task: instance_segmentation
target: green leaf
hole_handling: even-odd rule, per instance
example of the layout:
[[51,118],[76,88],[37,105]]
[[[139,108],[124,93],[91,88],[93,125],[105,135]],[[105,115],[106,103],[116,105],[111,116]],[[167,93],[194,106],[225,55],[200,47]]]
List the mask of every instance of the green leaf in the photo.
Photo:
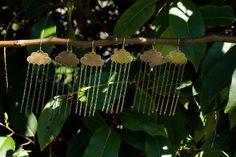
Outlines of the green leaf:
[[[235,147],[235,141],[236,135],[232,130],[220,129],[222,130],[217,130],[217,135],[214,134],[216,133],[213,133],[207,138],[202,147],[204,151],[205,150],[211,150],[209,149],[217,150],[221,150],[225,152],[230,155],[233,154],[233,151]],[[216,125],[220,126],[221,124],[219,123]],[[226,121],[222,122],[225,123],[225,122]]]
[[229,113],[230,129],[231,128],[232,128],[236,126],[236,108],[235,110],[231,110]]
[[2,157],[11,156],[11,151],[13,155],[13,151],[15,151],[15,143],[13,139],[9,136],[5,136],[7,137],[0,137],[0,156]]
[[132,112],[132,111],[127,110],[122,113],[121,112],[120,118],[122,122],[123,125],[130,130],[137,131],[143,131],[152,136],[160,136],[167,137],[167,133],[165,128],[161,123],[160,125],[156,124],[153,120],[150,119],[150,117],[136,112]]
[[226,113],[228,113],[236,108],[236,69],[235,69],[232,76],[230,88],[229,93],[228,103],[227,104],[224,111]]
[[227,155],[224,151],[218,150],[205,150],[204,152],[203,150],[203,154],[202,157],[229,157],[229,155]]
[[205,25],[210,28],[213,27],[228,26],[232,24],[235,19],[234,14],[234,13],[233,9],[229,6],[218,6],[210,5],[207,5],[200,7],[200,10],[204,20]]
[[53,100],[47,103],[42,112],[39,118],[38,131],[37,133],[40,147],[41,151],[42,150],[55,139],[60,132],[66,119],[69,114],[69,107],[67,107],[65,99],[58,97]]
[[11,117],[10,122],[13,126],[15,131],[24,135],[28,137],[34,137],[36,133],[38,124],[37,120],[34,114],[32,113],[25,114],[23,113],[19,113],[19,111],[13,110],[12,109],[10,115]]
[[114,29],[114,35],[119,36],[126,37],[124,36],[129,36],[133,34],[145,24],[150,18],[154,13],[156,9],[156,4],[155,4],[157,0],[139,0],[136,2],[123,13],[120,18],[117,22]]
[[[189,128],[191,128],[193,130],[201,130],[203,128],[203,124],[200,113],[199,108],[194,100],[196,98],[192,96],[192,98],[188,98],[188,100],[186,97],[186,100],[189,101],[184,104],[188,104],[187,109],[187,111],[186,109],[184,113],[183,111],[183,114],[185,121]],[[191,91],[188,92],[191,93]],[[181,92],[183,93],[182,90]]]
[[106,122],[105,121],[102,116],[98,113],[96,113],[95,116],[91,117],[84,117],[83,120],[84,125],[92,132],[93,132],[98,128],[105,126],[107,126]]
[[[39,38],[44,38],[55,35],[56,33],[56,25],[52,17],[50,16],[48,17],[44,17],[42,18],[36,23],[32,26],[30,38],[34,38],[32,39]],[[54,46],[52,45],[42,45],[42,50],[50,54]],[[39,50],[40,46],[38,45],[36,46],[28,46],[27,48],[28,52],[33,52]]]
[[88,145],[86,149],[83,157],[118,157],[118,154],[120,146],[121,141],[120,136],[113,128],[109,127],[101,127],[96,130],[90,140]]
[[5,2],[8,4],[7,5],[13,8],[17,7],[17,0],[9,0]]
[[206,56],[205,56],[203,61],[202,64],[201,69],[201,73],[202,77],[206,77],[204,76],[207,75],[211,68],[215,66],[214,65],[224,56],[223,48],[226,43],[222,43],[216,42],[218,43],[214,43],[207,52]]
[[215,117],[215,115],[213,114],[210,115],[210,114],[206,116],[205,120],[206,122],[204,128],[201,130],[195,130],[195,140],[198,141],[203,140],[201,139],[205,140],[212,135],[215,131],[217,125]]
[[127,129],[123,129],[125,130],[122,130],[122,140],[123,140],[128,144],[137,149],[141,151],[144,151],[145,149],[145,133],[140,131],[131,131]]
[[200,93],[200,104],[204,113],[206,113],[210,110],[209,105],[214,98],[221,89],[223,89],[224,85],[229,81],[232,76],[234,69],[235,71],[236,63],[236,55],[235,50],[236,52],[236,46],[234,46],[218,61],[202,79],[202,83]]
[[89,142],[89,140],[91,136],[90,132],[86,128],[82,128],[82,129],[77,131],[77,132],[68,143],[66,151],[66,156],[69,157],[76,157],[81,156],[84,152]]
[[26,136],[31,137],[35,136],[35,135],[37,131],[37,127],[38,125],[37,120],[34,114],[32,113],[31,113],[27,116],[28,118],[26,129],[27,127],[27,129],[25,133]]
[[[21,0],[21,5],[25,7],[23,8],[27,8],[32,4],[33,0]],[[28,11],[29,11],[29,10],[28,9]],[[31,11],[32,11],[32,10],[31,9]]]
[[19,23],[13,23],[11,27],[12,29],[12,30],[16,31],[20,29],[20,27]]
[[156,16],[153,18],[155,18],[153,24],[154,22],[154,24],[156,27],[155,31],[158,36],[165,31],[165,30],[169,25],[169,20],[168,15],[169,9],[168,7],[170,6],[166,5],[165,6],[166,2],[164,1],[160,3],[157,3],[157,9],[155,9],[159,11],[158,12]]
[[21,147],[18,149],[16,149],[18,150],[14,152],[13,157],[29,157],[29,153]]
[[[155,47],[156,50],[161,52],[162,55],[165,56],[171,51],[176,50],[177,48],[177,46],[173,45],[161,45],[157,44]],[[163,38],[176,38],[175,34],[174,34],[172,29],[171,27],[167,27],[165,31],[162,33],[160,37]]]
[[137,92],[136,104],[139,104],[137,105],[136,105],[132,108],[135,110],[140,110],[140,109],[145,113],[143,114],[147,114],[147,113],[149,110],[151,103],[150,103],[152,100],[151,95],[146,91],[144,89],[138,88],[136,92]]
[[0,118],[2,118],[3,112],[3,104],[1,100],[0,102]]
[[[203,36],[205,33],[204,25],[201,13],[200,12],[196,6],[191,1],[187,0],[183,0],[179,1],[175,1],[171,6],[169,12],[169,18],[170,26],[177,38],[194,38]],[[190,45],[180,46],[181,50],[185,53],[187,57],[194,66],[195,70],[197,71],[200,64],[201,60],[204,55],[206,47],[206,44],[200,44],[196,45]]]
[[53,4],[51,0],[39,0],[41,1],[37,0],[22,0],[21,4],[26,8],[26,10],[24,16],[25,16],[24,18],[28,19],[32,19],[38,16],[39,16],[45,12],[51,7],[52,7]]
[[161,149],[159,144],[157,140],[157,137],[154,137],[146,136],[145,149],[145,151],[146,157],[157,157],[161,156]]
[[183,140],[185,138],[186,134],[185,124],[185,120],[181,111],[177,108],[176,112],[174,117],[166,117],[162,119],[162,121],[167,130],[168,134],[168,138],[171,142],[173,148],[175,149],[179,148],[182,139]]

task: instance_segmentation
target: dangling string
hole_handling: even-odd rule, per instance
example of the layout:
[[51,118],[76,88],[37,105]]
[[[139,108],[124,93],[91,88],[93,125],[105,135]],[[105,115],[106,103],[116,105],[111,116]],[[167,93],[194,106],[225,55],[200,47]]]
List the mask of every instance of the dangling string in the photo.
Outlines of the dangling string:
[[[68,107],[69,95],[70,95],[69,92],[69,84],[67,87],[66,103],[65,112],[64,110],[65,117],[67,112]],[[69,40],[70,40],[68,37],[66,44],[66,48],[67,46],[66,51],[66,52],[71,53],[71,50],[69,48]],[[73,81],[72,83],[73,79],[73,71],[72,74],[72,79],[70,83],[71,86],[71,82],[73,87]],[[63,92],[62,92],[64,95],[64,89],[63,87]],[[72,95],[71,100],[73,97],[73,93]],[[65,84],[65,80],[64,83],[62,84]],[[65,74],[66,76],[66,71]],[[72,67],[71,65],[70,67]],[[72,91],[73,92],[73,88]]]
[[29,73],[31,64],[28,64],[27,68],[27,72],[26,75],[24,88],[22,100],[21,103],[22,101],[21,105],[20,112],[23,112],[24,104],[26,95],[26,91],[28,87],[28,85]]
[[[125,81],[125,77],[127,74],[126,75],[127,64],[124,64],[123,76],[121,81],[120,90],[119,92],[121,93],[118,95],[118,101],[117,106],[115,112],[117,113],[120,111],[118,110],[122,108],[119,107],[124,105],[121,104],[121,100],[122,94],[124,94],[123,92],[124,86],[126,79]],[[122,45],[122,49],[124,49],[125,43],[125,39],[124,37]],[[116,97],[118,89],[118,83],[117,84],[116,93],[115,91],[114,97]],[[119,73],[121,73],[121,71],[123,64],[120,65]],[[120,76],[119,74],[117,81],[117,82],[120,82]],[[115,103],[115,99],[114,98],[113,104]],[[112,104],[112,110],[113,108],[114,104],[113,106]]]
[[43,29],[40,35],[40,41],[39,50],[42,51],[42,40],[44,37],[44,33],[45,31],[44,30],[47,24],[49,16],[48,15],[44,23]]
[[36,113],[38,113],[38,109],[40,104],[40,99],[42,91],[44,80],[45,66],[43,66],[42,70],[42,74],[39,88],[39,92],[37,102],[36,109]]
[[[89,73],[89,77],[87,93],[86,99],[87,98],[84,111],[84,118],[87,114],[87,108],[88,110],[88,116],[90,116],[92,111],[91,112],[92,108],[93,104],[92,105],[93,101],[94,98],[93,98],[95,91],[94,92],[95,88],[94,86],[95,82],[93,85],[91,85],[92,81],[91,81],[92,79],[93,67],[90,67]],[[94,45],[94,39],[91,44],[91,52],[95,52]],[[90,88],[94,88],[92,90],[92,94],[90,97],[90,92]],[[94,82],[96,79],[97,78],[94,78]],[[90,98],[91,96],[91,102],[90,99]],[[87,106],[89,105],[90,107]],[[89,100],[90,102],[89,104]]]
[[122,49],[124,49],[125,45],[125,37],[123,38]]
[[92,43],[91,47],[92,45],[91,49],[91,52],[95,52],[94,44],[94,40],[93,39]]
[[69,40],[71,39],[68,38],[66,43],[67,47],[67,52],[70,52],[72,50],[70,49],[69,48]]
[[180,39],[178,37],[177,44],[177,51],[180,51]]

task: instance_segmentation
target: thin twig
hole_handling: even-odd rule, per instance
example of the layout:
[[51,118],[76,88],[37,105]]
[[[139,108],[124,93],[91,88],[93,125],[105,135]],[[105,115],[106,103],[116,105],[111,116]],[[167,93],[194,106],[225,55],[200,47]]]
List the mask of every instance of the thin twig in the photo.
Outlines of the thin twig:
[[6,85],[5,90],[5,94],[9,93],[8,92],[9,85],[8,76],[7,63],[7,59],[6,55],[7,57],[6,52],[6,47],[3,47],[3,53],[4,61],[4,65],[5,79],[5,87]]
[[[9,86],[8,74],[7,65],[6,49],[6,47],[3,47],[4,60],[4,64],[5,78],[6,87],[5,92],[7,94]],[[15,20],[24,10],[22,10],[16,14],[9,23],[6,29],[4,37],[4,41],[6,40],[7,34],[10,27]]]
[[35,142],[33,140],[19,133],[17,133],[9,127],[5,126],[4,124],[0,123],[0,127],[1,126],[11,132],[8,136],[10,136],[15,135],[23,138],[27,140],[27,142],[22,144],[22,146],[32,143],[33,145]]
[[[177,45],[179,41],[180,46],[181,45],[188,45],[201,44],[211,42],[223,42],[236,43],[236,37],[212,35],[213,36],[207,36],[189,39],[164,38],[146,38],[142,37],[128,38],[124,39],[127,41],[125,43],[129,45],[134,45],[132,44],[141,45],[151,45],[155,44],[170,45]],[[22,47],[34,45],[39,45],[41,41],[42,46],[43,45],[49,44],[60,45],[68,45],[79,48],[91,48],[91,41],[70,40],[68,43],[68,38],[48,37],[50,38],[38,39],[28,39],[12,40],[0,41],[0,47]],[[108,38],[110,39],[99,40],[95,40],[94,43],[94,47],[101,46],[117,45],[121,45],[123,42],[124,38]]]

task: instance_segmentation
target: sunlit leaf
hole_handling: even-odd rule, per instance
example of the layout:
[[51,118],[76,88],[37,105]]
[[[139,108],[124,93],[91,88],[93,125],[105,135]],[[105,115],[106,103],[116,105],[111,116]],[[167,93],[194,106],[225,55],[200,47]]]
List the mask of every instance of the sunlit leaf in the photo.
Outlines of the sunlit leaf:
[[17,23],[13,23],[12,25],[12,29],[15,31],[19,30],[20,28],[19,24]]
[[60,132],[64,123],[66,119],[69,114],[69,107],[66,107],[65,103],[66,103],[65,99],[58,97],[57,98],[47,103],[42,112],[39,118],[38,130],[37,132],[40,149],[42,150],[50,143],[55,139]]
[[229,94],[228,102],[225,108],[224,112],[227,113],[235,109],[236,109],[236,69],[235,69],[232,76],[231,83],[230,87]]
[[121,37],[129,36],[135,33],[141,26],[145,24],[150,17],[152,16],[155,11],[156,7],[156,4],[155,4],[157,0],[139,0],[136,2],[123,13],[115,26],[114,30],[114,34],[117,36],[123,36]]
[[[205,35],[205,29],[201,13],[195,5],[195,4],[188,0],[180,0],[182,1],[177,1],[173,2],[169,11],[169,16],[170,26],[177,38],[181,39],[182,38],[193,38],[200,37],[204,35]],[[185,45],[180,47],[182,51],[186,54],[187,57],[194,66],[197,71],[201,61],[201,60],[204,55],[206,47],[206,44],[199,44],[197,45]]]
[[200,7],[200,10],[204,20],[205,25],[210,28],[213,27],[228,26],[232,24],[235,19],[234,14],[234,13],[233,9],[229,6],[218,6],[210,5],[207,5]]
[[19,148],[14,152],[13,157],[29,157],[29,153],[21,147]]
[[[52,17],[52,16],[44,17],[39,20],[39,21],[32,26],[30,38],[34,38],[32,39],[39,38],[43,38],[55,35],[56,33],[56,25]],[[43,51],[48,52],[46,53],[51,53],[52,50],[54,46],[52,45],[42,45],[41,47]],[[28,46],[27,48],[28,52],[33,52],[39,50],[40,46],[41,45],[38,45],[34,46]]]
[[9,136],[5,136],[7,137],[0,137],[0,156],[2,157],[11,156],[11,151],[13,155],[13,151],[15,151],[15,143],[13,139]]
[[37,126],[38,126],[37,120],[34,114],[32,113],[27,116],[28,121],[27,122],[27,127],[26,125],[27,129],[25,133],[25,135],[31,137],[35,136],[37,130]]
[[113,128],[105,127],[101,127],[96,130],[90,140],[88,145],[86,149],[83,157],[118,157],[118,154],[120,146],[121,141],[120,136]]
[[[34,137],[37,131],[37,129],[38,123],[36,118],[34,114],[32,113],[23,114],[25,113],[19,113],[19,111],[13,110],[12,109],[10,115],[12,118],[10,120],[11,125],[13,126],[15,131],[28,137]],[[15,109],[17,108],[12,108]]]

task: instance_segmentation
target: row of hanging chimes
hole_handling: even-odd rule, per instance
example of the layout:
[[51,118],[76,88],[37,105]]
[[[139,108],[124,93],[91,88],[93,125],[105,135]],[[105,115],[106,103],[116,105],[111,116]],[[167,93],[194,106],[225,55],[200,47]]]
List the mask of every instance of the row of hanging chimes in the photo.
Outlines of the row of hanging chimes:
[[[90,116],[95,114],[98,98],[98,94],[100,83],[102,71],[102,67],[104,63],[100,56],[93,52],[84,55],[80,60],[81,65],[78,74],[78,78],[75,78],[75,75],[71,74],[69,79],[65,77],[72,71],[76,71],[79,63],[79,59],[70,51],[63,51],[56,56],[55,59],[56,64],[55,71],[52,83],[51,94],[51,100],[55,99],[59,97],[64,97],[66,100],[66,110],[69,106],[70,110],[72,107],[74,93],[79,90],[75,107],[75,113],[85,116]],[[49,65],[51,62],[51,60],[47,53],[41,51],[34,52],[27,58],[28,64],[24,90],[21,106],[21,113],[24,109],[25,112],[32,112],[33,110],[37,113],[42,110],[44,103],[45,95],[47,87],[47,82],[49,70]],[[108,82],[107,90],[105,96],[104,103],[102,109],[106,111],[106,113],[115,111],[117,113],[123,111],[124,99],[127,88],[130,67],[132,59],[131,55],[123,49],[120,50],[116,51],[111,57],[111,61],[110,78],[114,72],[117,76],[116,82]],[[80,100],[80,95],[85,94],[85,100]]]
[[[149,114],[157,112],[161,115],[165,115],[174,116],[179,96],[179,90],[176,90],[182,79],[185,65],[187,60],[184,54],[179,51],[171,51],[167,56],[163,57],[160,53],[153,50],[145,51],[140,57],[141,62],[136,82],[136,90],[134,94],[133,109]],[[94,115],[97,108],[98,94],[101,80],[102,68],[104,62],[101,57],[94,52],[90,52],[79,60],[76,55],[69,51],[63,51],[56,56],[55,59],[56,65],[51,94],[51,101],[56,96],[63,96],[66,100],[66,110],[69,106],[70,111],[73,106],[74,93],[77,93],[75,108],[75,113],[85,116],[89,116]],[[31,111],[35,110],[36,112],[41,111],[44,104],[49,70],[49,66],[51,60],[47,53],[40,50],[32,53],[27,59],[28,65],[21,107],[21,111]],[[124,49],[116,50],[111,57],[111,65],[109,75],[110,79],[114,74],[116,79],[112,81],[108,80],[102,110],[108,113],[117,113],[122,112],[124,104],[125,95],[127,87],[131,63],[133,59],[129,52]],[[77,66],[80,62],[81,64],[79,71]],[[85,96],[85,99],[81,99],[81,95]],[[77,72],[78,75],[74,75],[73,73]],[[69,78],[65,77],[70,73]]]
[[136,87],[133,104],[132,109],[145,114],[146,112],[149,116],[152,113],[158,113],[162,115],[174,116],[178,101],[179,95],[179,90],[176,90],[180,83],[181,83],[184,71],[184,66],[187,62],[187,58],[185,56],[180,50],[172,51],[167,55],[165,57],[161,55],[161,53],[154,50],[150,50],[144,52],[140,57],[141,61],[139,71],[136,82]]

